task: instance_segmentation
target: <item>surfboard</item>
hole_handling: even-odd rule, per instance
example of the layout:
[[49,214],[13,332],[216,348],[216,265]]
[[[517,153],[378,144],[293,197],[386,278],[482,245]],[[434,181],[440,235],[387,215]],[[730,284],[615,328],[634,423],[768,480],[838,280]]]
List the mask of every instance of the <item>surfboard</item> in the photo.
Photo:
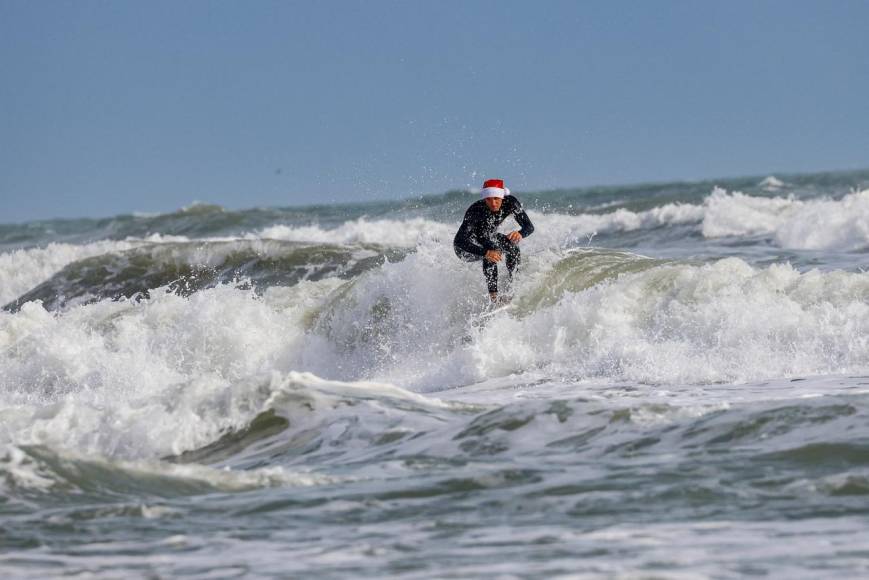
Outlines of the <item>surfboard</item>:
[[485,311],[476,317],[479,319],[484,319],[489,318],[499,313],[511,310],[516,307],[511,303],[501,304],[497,305],[493,308]]

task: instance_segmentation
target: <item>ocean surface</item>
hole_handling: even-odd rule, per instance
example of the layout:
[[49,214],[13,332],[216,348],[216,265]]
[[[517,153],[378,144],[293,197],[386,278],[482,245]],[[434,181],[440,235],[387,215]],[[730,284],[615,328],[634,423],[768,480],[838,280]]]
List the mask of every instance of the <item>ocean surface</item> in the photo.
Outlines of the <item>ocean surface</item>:
[[522,245],[523,268],[512,285],[513,307],[484,318],[487,297],[480,266],[457,260],[451,242],[464,211],[479,196],[465,190],[395,202],[232,211],[201,202],[168,214],[0,224],[0,578],[230,578],[253,577],[340,578],[854,578],[869,574],[869,173],[864,171],[518,193],[537,229]]

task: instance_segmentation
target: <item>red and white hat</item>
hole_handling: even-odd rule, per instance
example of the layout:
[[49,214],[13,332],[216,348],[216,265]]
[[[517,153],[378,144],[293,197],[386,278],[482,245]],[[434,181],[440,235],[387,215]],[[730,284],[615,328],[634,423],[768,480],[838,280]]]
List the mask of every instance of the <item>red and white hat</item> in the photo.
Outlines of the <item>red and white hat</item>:
[[481,192],[482,197],[485,198],[493,197],[502,198],[510,194],[510,190],[505,187],[502,179],[489,179],[484,182]]

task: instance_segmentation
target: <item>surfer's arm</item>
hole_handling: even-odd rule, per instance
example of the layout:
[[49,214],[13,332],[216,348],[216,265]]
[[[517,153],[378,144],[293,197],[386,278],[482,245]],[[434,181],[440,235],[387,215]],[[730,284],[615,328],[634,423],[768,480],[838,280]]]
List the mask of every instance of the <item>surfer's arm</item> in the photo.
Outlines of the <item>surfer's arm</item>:
[[514,207],[513,214],[516,221],[520,227],[519,233],[524,239],[534,232],[534,227],[530,219],[517,199]]
[[486,248],[477,243],[473,234],[471,224],[473,218],[470,209],[465,215],[462,223],[454,239],[454,246],[464,251],[474,255],[485,256],[487,249],[493,248]]

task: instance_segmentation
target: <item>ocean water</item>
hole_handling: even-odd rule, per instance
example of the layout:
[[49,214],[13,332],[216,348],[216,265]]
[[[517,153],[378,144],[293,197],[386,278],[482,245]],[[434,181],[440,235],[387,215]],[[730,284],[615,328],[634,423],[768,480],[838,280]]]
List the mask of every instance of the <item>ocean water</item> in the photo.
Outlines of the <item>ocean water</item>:
[[523,269],[513,282],[513,308],[481,320],[487,298],[480,267],[456,260],[450,242],[473,192],[452,192],[397,202],[236,211],[199,203],[172,213],[0,225],[0,576],[6,578],[95,577],[540,578],[854,578],[869,573],[869,171],[519,193],[537,230],[523,243]]

